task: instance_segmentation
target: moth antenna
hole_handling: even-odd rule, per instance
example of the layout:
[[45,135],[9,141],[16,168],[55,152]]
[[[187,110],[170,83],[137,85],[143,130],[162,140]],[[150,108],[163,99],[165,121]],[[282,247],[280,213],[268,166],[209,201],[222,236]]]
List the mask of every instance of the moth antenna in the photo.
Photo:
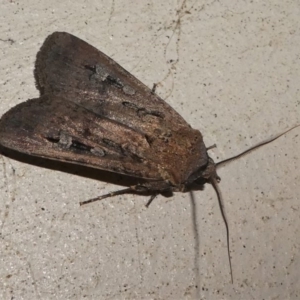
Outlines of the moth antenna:
[[95,198],[84,201],[79,203],[80,205],[80,206],[94,202],[118,195],[120,195],[132,192],[134,190],[131,188],[128,188],[124,189],[112,192]]
[[226,230],[227,242],[228,257],[230,270],[231,280],[232,285],[233,283],[233,275],[231,259],[230,252],[229,230],[229,228],[227,218],[225,211],[224,203],[221,192],[219,188],[217,178],[213,177],[210,178],[210,183],[211,183],[217,195],[219,205],[221,212],[222,217],[224,221]]
[[274,141],[292,130],[300,126],[300,124],[298,124],[287,130],[281,133],[262,142],[261,142],[254,146],[246,150],[239,154],[224,160],[220,162],[217,162],[216,165],[217,168],[221,167],[228,163],[237,159],[261,147]]

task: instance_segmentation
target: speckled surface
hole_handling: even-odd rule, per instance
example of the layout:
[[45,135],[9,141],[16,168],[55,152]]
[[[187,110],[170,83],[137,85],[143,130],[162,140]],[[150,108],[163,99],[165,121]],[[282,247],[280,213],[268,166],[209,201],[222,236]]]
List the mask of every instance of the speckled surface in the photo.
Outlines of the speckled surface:
[[[230,283],[225,231],[215,194],[211,186],[191,194],[175,194],[173,198],[158,197],[147,210],[144,205],[148,198],[132,195],[117,197],[80,208],[78,202],[120,188],[114,184],[96,180],[97,172],[64,167],[54,163],[40,166],[0,156],[0,173],[0,299],[274,299],[297,299],[300,295],[299,271],[300,267],[300,185],[300,129],[297,129],[275,142],[221,169],[219,174],[222,178],[221,186],[229,222],[234,284]],[[238,1],[164,1],[162,5],[151,1],[49,1],[1,1],[0,16],[0,75],[1,87],[0,115],[16,104],[39,95],[34,83],[33,68],[36,54],[45,37],[54,31],[67,31],[80,37],[108,54],[151,88],[154,82],[159,83],[157,92],[193,126],[203,133],[206,145],[217,143],[218,148],[210,151],[215,160],[224,159],[300,122],[300,94],[299,89],[300,67],[300,50],[299,3],[295,1],[242,2]]]

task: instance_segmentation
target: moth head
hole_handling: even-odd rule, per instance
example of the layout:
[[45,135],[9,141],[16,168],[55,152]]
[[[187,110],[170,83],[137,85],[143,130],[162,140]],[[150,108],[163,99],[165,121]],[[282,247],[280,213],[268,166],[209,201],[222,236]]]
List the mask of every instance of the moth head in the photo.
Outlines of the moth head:
[[215,180],[218,184],[221,180],[222,179],[218,176],[217,172],[217,168],[215,163],[212,158],[208,156],[208,163],[205,169],[202,174],[202,177],[206,182],[211,183],[212,180]]
[[190,175],[186,183],[186,186],[193,185],[195,184],[199,186],[204,186],[205,183],[210,183],[214,180],[218,184],[221,180],[217,173],[217,166],[213,159],[207,155],[207,164],[199,169],[197,171]]

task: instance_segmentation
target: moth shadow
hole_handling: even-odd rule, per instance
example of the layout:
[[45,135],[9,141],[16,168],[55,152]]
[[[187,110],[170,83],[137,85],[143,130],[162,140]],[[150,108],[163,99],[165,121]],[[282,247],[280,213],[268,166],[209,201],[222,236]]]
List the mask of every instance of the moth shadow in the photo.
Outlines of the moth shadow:
[[[140,178],[136,178],[125,175],[102,170],[97,169],[76,164],[77,165],[66,162],[62,162],[55,160],[49,160],[51,159],[37,157],[22,153],[4,147],[0,145],[0,153],[6,157],[16,160],[23,163],[48,169],[62,172],[78,176],[95,180],[126,187],[135,185],[140,184],[147,181]],[[149,195],[146,192],[145,195]]]

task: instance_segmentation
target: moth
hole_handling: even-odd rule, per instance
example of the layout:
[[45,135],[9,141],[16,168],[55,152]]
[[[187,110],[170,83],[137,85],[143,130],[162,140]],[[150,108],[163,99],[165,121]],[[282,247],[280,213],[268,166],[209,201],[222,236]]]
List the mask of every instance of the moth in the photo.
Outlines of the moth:
[[152,90],[147,87],[113,60],[92,46],[71,34],[63,32],[55,32],[46,39],[37,55],[35,70],[36,85],[40,92],[40,98],[31,99],[14,107],[4,114],[0,121],[0,144],[7,148],[31,155],[95,168],[143,179],[144,182],[80,203],[84,204],[116,195],[134,192],[142,194],[148,193],[152,194],[148,206],[156,195],[163,193],[184,192],[192,189],[195,185],[202,186],[206,183],[211,183],[217,194],[227,233],[228,252],[231,274],[232,270],[230,259],[229,238],[229,230],[222,199],[218,186],[220,179],[216,171],[218,167],[249,152],[254,149],[272,141],[295,127],[238,155],[216,164],[209,156],[207,151],[212,147],[205,147],[202,135],[199,130],[194,129],[172,108]]

